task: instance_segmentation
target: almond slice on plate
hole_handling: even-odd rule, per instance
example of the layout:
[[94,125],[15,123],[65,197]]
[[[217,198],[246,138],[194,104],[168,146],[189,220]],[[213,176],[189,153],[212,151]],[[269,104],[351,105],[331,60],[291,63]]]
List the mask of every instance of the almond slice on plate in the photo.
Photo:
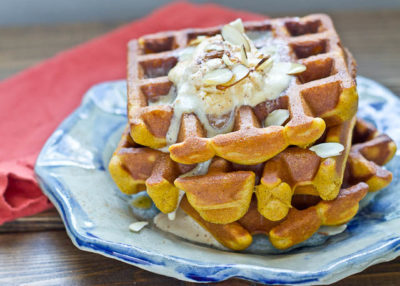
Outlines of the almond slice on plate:
[[322,143],[311,147],[308,149],[316,153],[319,157],[324,158],[332,157],[340,155],[344,149],[344,147],[342,144],[334,142],[331,142],[327,143]]
[[217,85],[225,83],[231,80],[233,76],[233,75],[232,71],[226,68],[222,68],[224,69],[217,69],[206,73],[203,79],[203,83],[207,85]]
[[248,41],[244,35],[231,25],[226,25],[222,28],[221,32],[223,39],[231,43],[231,44],[240,46],[244,44],[246,51],[250,51],[250,45]]
[[289,75],[296,75],[305,71],[307,68],[306,66],[301,64],[295,63],[291,63],[291,65],[288,72],[286,73]]
[[139,221],[135,222],[129,225],[129,229],[133,232],[138,232],[146,226],[148,225],[148,222],[146,221]]
[[268,114],[268,115],[264,122],[265,124],[263,125],[268,126],[281,126],[289,117],[289,111],[286,109],[277,109]]

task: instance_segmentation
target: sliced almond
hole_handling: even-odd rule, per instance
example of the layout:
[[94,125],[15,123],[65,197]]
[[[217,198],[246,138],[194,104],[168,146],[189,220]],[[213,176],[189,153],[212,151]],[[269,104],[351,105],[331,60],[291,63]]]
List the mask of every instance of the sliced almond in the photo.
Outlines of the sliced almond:
[[206,61],[205,60],[205,64],[210,70],[214,70],[222,67],[223,65],[223,61],[219,58],[213,58],[211,59],[210,59]]
[[234,64],[230,59],[227,54],[224,54],[222,57],[222,59],[226,66],[227,65],[229,67],[234,65]]
[[247,77],[249,75],[250,71],[246,66],[239,64],[235,66],[234,66],[232,70],[233,73],[235,77],[235,84]]
[[230,81],[227,82],[219,85],[216,85],[216,88],[219,90],[224,90],[229,87],[236,83],[235,76],[233,76]]
[[207,36],[201,35],[193,39],[189,42],[189,46],[195,46],[199,44],[208,37],[205,37]]
[[226,25],[222,28],[221,32],[223,39],[229,42],[234,45],[238,45],[239,46],[244,45],[246,51],[250,51],[250,45],[248,41],[244,35],[231,25]]
[[255,70],[260,71],[268,70],[268,69],[272,67],[273,61],[273,60],[269,55],[264,57],[260,60],[260,62],[255,66]]
[[306,66],[301,64],[295,63],[291,63],[291,67],[290,67],[288,72],[286,73],[289,75],[296,75],[305,71],[307,68]]
[[129,225],[129,229],[133,232],[138,232],[146,226],[148,225],[148,222],[146,221],[139,221],[135,222]]
[[216,88],[220,90],[223,90],[237,84],[238,83],[244,79],[250,74],[250,70],[246,67],[244,65],[238,64],[239,65],[235,65],[232,70],[233,74],[233,80],[224,84],[217,85]]
[[322,143],[311,147],[308,149],[316,153],[319,157],[324,158],[332,157],[340,155],[344,149],[344,147],[342,144],[333,142],[328,142],[330,143]]
[[243,33],[245,32],[242,20],[239,18],[229,23],[229,25],[230,25],[236,29],[240,32]]
[[221,45],[211,44],[205,47],[205,51],[223,51],[224,49]]
[[334,226],[322,226],[318,229],[318,233],[322,235],[331,236],[344,232],[346,230],[347,226],[346,224],[342,224],[344,225]]
[[229,81],[230,81],[233,76],[233,75],[232,71],[226,68],[222,68],[224,69],[218,69],[211,71],[206,74],[205,75],[203,79],[203,83],[207,85],[217,85],[225,83]]
[[289,117],[289,111],[286,109],[277,109],[268,114],[267,118],[265,119],[264,124],[266,126],[281,126]]
[[241,47],[240,53],[241,59],[241,63],[246,66],[248,66],[248,58],[245,47],[244,46],[243,44]]

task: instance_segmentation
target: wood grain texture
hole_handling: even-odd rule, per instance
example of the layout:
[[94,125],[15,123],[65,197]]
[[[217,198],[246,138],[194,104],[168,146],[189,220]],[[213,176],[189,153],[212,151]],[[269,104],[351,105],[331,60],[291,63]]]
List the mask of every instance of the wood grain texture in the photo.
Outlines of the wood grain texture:
[[[0,226],[0,285],[196,285],[151,273],[112,259],[78,250],[71,242],[65,232],[60,218],[54,209],[38,215],[20,219]],[[337,13],[332,15],[343,44],[351,50],[359,64],[359,73],[379,81],[400,95],[400,11],[388,11],[386,12],[354,13]],[[3,79],[58,53],[63,50],[71,47],[111,30],[123,23],[93,23],[19,28],[0,28],[0,79]],[[336,286],[375,285],[400,285],[400,258],[393,261],[373,266],[360,273],[347,278],[335,284]],[[232,279],[216,285],[255,285],[257,284],[236,279]]]
[[23,217],[11,222],[3,224],[0,228],[0,233],[21,232],[25,232],[57,230],[65,230],[62,220],[57,213],[56,209],[51,209],[36,215],[28,217]]
[[[20,234],[10,233],[4,233],[0,235],[0,285],[133,285],[196,285],[193,283],[187,283],[145,271],[121,262],[98,255],[81,251],[74,247],[64,231],[44,231]],[[374,266],[359,274],[354,275],[333,285],[341,286],[366,285],[379,285],[392,286],[399,285],[400,277],[400,258],[390,262]],[[216,285],[255,285],[257,284],[237,279],[232,279]]]

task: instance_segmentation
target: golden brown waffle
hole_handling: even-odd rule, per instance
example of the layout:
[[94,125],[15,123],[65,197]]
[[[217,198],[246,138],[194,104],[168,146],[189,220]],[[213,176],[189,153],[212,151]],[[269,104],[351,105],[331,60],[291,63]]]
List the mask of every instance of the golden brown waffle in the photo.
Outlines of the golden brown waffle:
[[[282,97],[259,104],[253,108],[247,107],[237,108],[235,115],[235,123],[233,132],[218,135],[212,138],[206,138],[206,133],[195,114],[183,115],[177,143],[169,147],[170,156],[174,161],[185,164],[191,164],[206,161],[216,155],[229,161],[248,165],[261,163],[273,157],[290,145],[304,147],[310,145],[322,135],[326,126],[331,127],[352,118],[357,110],[357,94],[354,79],[354,63],[347,63],[348,57],[341,46],[339,38],[328,16],[318,14],[300,18],[285,18],[245,23],[245,31],[271,32],[273,37],[283,40],[290,48],[289,61],[302,63],[308,68],[292,81]],[[128,112],[131,136],[136,143],[153,148],[166,147],[166,136],[174,110],[170,105],[149,105],[170,92],[172,85],[167,76],[169,70],[176,65],[180,51],[186,47],[190,41],[201,35],[214,35],[220,32],[220,27],[206,29],[190,29],[174,32],[167,32],[146,36],[129,43],[128,60]],[[262,127],[260,123],[275,109],[289,109],[290,117],[285,126],[276,126]]]
[[[224,159],[216,157],[211,164],[209,172],[204,175],[175,179],[175,185],[186,192],[189,202],[202,218],[209,222],[222,224],[235,221],[243,216],[249,207],[251,195],[255,184],[254,173],[261,177],[260,184],[254,187],[258,202],[258,211],[266,218],[273,221],[278,221],[286,217],[291,207],[292,195],[297,194],[305,194],[318,196],[325,200],[334,200],[338,195],[343,179],[346,164],[351,145],[353,128],[355,124],[356,117],[336,126],[328,127],[325,135],[317,142],[333,142],[343,144],[344,150],[340,155],[321,159],[317,154],[310,150],[297,147],[289,147],[265,163],[264,167],[255,165],[257,172],[242,166],[234,166]],[[222,170],[214,171],[214,164],[221,165],[220,161],[224,162]],[[263,169],[262,175],[259,171]]]
[[379,134],[374,126],[360,119],[357,122],[354,134],[353,146],[352,147],[349,155],[348,164],[349,182],[352,183],[359,181],[363,181],[367,183],[369,187],[369,191],[372,192],[379,190],[387,186],[392,181],[392,173],[381,167],[390,161],[395,154],[397,149],[395,144],[387,134]]
[[186,173],[195,167],[194,165],[187,165],[179,164],[171,160],[168,155],[159,151],[151,149],[147,147],[140,146],[133,141],[129,134],[129,128],[126,128],[116,149],[109,163],[109,171],[113,179],[121,191],[127,194],[134,194],[141,191],[146,190],[158,208],[163,212],[168,213],[174,210],[177,205],[179,195],[179,191],[173,184],[174,180],[180,175]]
[[[252,240],[247,236],[262,233],[268,235],[271,242],[277,249],[286,249],[309,238],[323,225],[339,225],[347,222],[357,213],[360,201],[366,194],[369,188],[373,188],[369,191],[377,191],[389,184],[392,177],[391,173],[381,167],[393,157],[396,151],[396,147],[394,143],[387,135],[379,134],[373,126],[361,120],[357,120],[353,136],[354,144],[351,149],[345,175],[345,179],[338,195],[334,200],[325,201],[316,196],[305,194],[296,194],[291,199],[292,206],[286,218],[276,221],[269,220],[260,214],[255,197],[252,198],[248,211],[240,220],[227,224],[215,224],[205,221],[199,213],[187,201],[183,200],[182,209],[191,216],[201,225],[209,231],[222,245],[235,250],[241,250],[246,248],[250,245]],[[232,232],[240,230],[240,236],[232,239]],[[352,169],[363,170],[361,175]],[[243,228],[249,232],[244,232]],[[368,184],[364,183],[364,179]]]
[[[187,193],[194,206],[197,206],[196,198],[207,199],[214,202],[220,199],[220,204],[213,208],[206,207],[200,210],[207,219],[220,216],[233,217],[230,223],[215,224],[205,220],[193,207],[185,197],[180,206],[225,246],[235,250],[246,249],[252,240],[250,234],[263,233],[268,234],[273,244],[278,248],[287,248],[308,238],[317,230],[320,225],[333,225],[342,223],[352,218],[357,210],[358,202],[365,194],[367,186],[358,182],[366,181],[373,191],[377,191],[390,183],[392,176],[390,172],[380,166],[385,164],[394,156],[396,149],[394,142],[386,135],[378,134],[375,128],[362,120],[358,120],[354,129],[353,140],[354,144],[351,149],[343,186],[351,186],[340,190],[339,197],[331,201],[322,201],[316,196],[298,194],[293,196],[291,203],[295,208],[290,208],[289,214],[284,220],[272,221],[267,219],[258,212],[257,201],[254,196],[248,208],[254,184],[253,173],[258,177],[262,174],[262,165],[246,166],[232,164],[220,158],[216,158],[211,165],[208,174],[198,181],[187,178],[186,183],[194,182],[197,186]],[[171,160],[167,160],[170,165],[163,170],[175,170],[174,176],[170,177],[173,172],[166,175],[162,172],[158,172],[163,163],[156,163],[158,159],[164,160],[169,157],[160,152],[135,144],[125,131],[122,137],[121,141],[110,162],[109,169],[113,178],[122,191],[130,193],[145,189],[147,184],[147,190],[151,194],[150,181],[156,182],[167,187],[161,189],[158,195],[151,195],[156,205],[165,212],[169,212],[176,207],[170,204],[177,200],[176,188],[172,183],[176,177],[191,170],[194,166],[177,164]],[[227,188],[226,184],[222,184],[220,178],[227,174],[229,169],[233,175],[239,172],[242,176],[226,183],[242,186],[244,182],[250,178],[250,186],[242,188]],[[226,195],[225,189],[231,192],[229,196],[215,197],[217,195]],[[203,184],[210,185],[214,184],[214,188],[203,188]],[[304,220],[298,221],[298,217],[304,217]],[[353,170],[363,170],[361,174]],[[184,178],[176,181],[185,182]],[[204,191],[195,193],[199,189]]]
[[[329,16],[317,14],[301,18],[285,18],[245,23],[244,28],[249,33],[270,34],[290,48],[289,55],[283,55],[285,61],[302,63],[307,69],[295,75],[279,98],[262,102],[255,106],[236,106],[231,115],[223,114],[205,116],[211,126],[218,126],[232,120],[232,131],[210,137],[204,126],[204,118],[195,113],[184,113],[177,119],[172,102],[176,87],[167,79],[168,72],[176,65],[181,54],[189,45],[193,45],[198,36],[210,36],[220,33],[221,27],[205,29],[193,29],[149,35],[129,43],[128,60],[128,126],[109,164],[110,174],[123,193],[132,194],[145,189],[157,207],[164,213],[174,212],[179,203],[180,189],[186,193],[180,206],[220,242],[227,247],[236,250],[246,249],[251,243],[253,234],[262,233],[268,235],[272,244],[277,248],[286,249],[307,239],[323,225],[339,225],[348,221],[357,213],[359,202],[369,190],[376,191],[390,183],[393,175],[381,166],[389,161],[397,148],[388,136],[377,134],[374,127],[358,119],[356,124],[357,94],[354,78],[356,74],[355,62],[350,53],[343,49]],[[344,148],[342,152],[323,159],[305,147],[326,142],[340,143]],[[265,119],[276,109],[289,110],[289,117],[282,125],[263,126]],[[156,149],[167,146],[167,134],[172,122],[180,122],[176,143],[168,146],[169,154]],[[258,39],[253,41],[257,48],[262,48],[266,41]],[[222,54],[214,53],[209,57],[222,57]]]
[[[334,200],[330,201],[321,201],[314,205],[302,210],[299,210],[293,207],[286,218],[280,221],[270,221],[264,217],[257,211],[256,200],[253,199],[247,214],[238,221],[227,224],[213,224],[204,220],[188,202],[184,198],[180,207],[206,229],[223,245],[234,250],[242,250],[247,248],[252,242],[251,235],[262,233],[268,235],[271,242],[277,249],[286,249],[294,245],[304,241],[310,237],[323,225],[339,225],[347,222],[357,213],[359,201],[365,196],[368,190],[368,186],[364,183],[360,183],[351,187],[345,189],[341,189],[339,196]],[[240,236],[234,237],[231,233],[238,231],[240,228]]]
[[[265,163],[261,177],[260,184],[255,187],[258,204],[258,211],[266,218],[273,221],[278,221],[286,217],[291,207],[292,195],[297,194],[305,194],[318,196],[325,200],[332,200],[337,197],[343,180],[343,176],[348,155],[351,145],[353,127],[356,119],[354,118],[339,125],[328,128],[324,138],[319,142],[333,142],[340,143],[345,147],[341,155],[321,159],[317,154],[310,150],[297,147],[289,147]],[[178,188],[184,190],[190,203],[203,219],[209,222],[223,224],[238,220],[244,215],[249,207],[251,198],[255,184],[255,173],[248,168],[245,172],[241,166],[234,167],[231,163],[221,158],[215,157],[207,174],[176,179],[175,184]]]
[[332,200],[338,195],[343,177],[344,169],[351,143],[351,135],[355,121],[354,119],[336,126],[329,127],[323,138],[324,142],[339,142],[346,148],[341,155],[324,159],[317,156],[314,152],[296,147],[290,147],[263,165],[237,165],[218,157],[214,158],[207,173],[203,175],[177,178],[195,166],[179,164],[171,160],[168,154],[135,144],[126,132],[110,163],[110,171],[121,190],[127,193],[133,193],[145,189],[161,211],[167,213],[172,211],[176,208],[180,189],[185,191],[191,204],[207,222],[224,224],[240,219],[247,211],[256,181],[255,177],[261,178],[260,183],[255,189],[259,204],[259,212],[267,218],[274,221],[283,219],[288,213],[291,206],[290,202],[293,194],[307,194],[316,195],[327,200]]
[[288,213],[291,206],[292,196],[295,194],[305,194],[318,196],[325,200],[331,200],[336,198],[339,193],[342,182],[348,155],[351,145],[353,127],[355,123],[355,118],[333,127],[328,127],[325,137],[324,142],[335,142],[344,145],[344,150],[341,155],[333,157],[321,158],[311,150],[294,147],[288,148],[270,160],[266,162],[264,168],[260,183],[256,188],[256,194],[258,201],[258,209],[260,213],[268,219],[275,221],[283,219]]
[[254,189],[255,181],[255,174],[251,171],[233,171],[230,163],[222,158],[215,158],[211,164],[208,173],[204,175],[179,178],[175,179],[175,184],[179,189],[184,190],[189,202],[196,210],[204,220],[214,223],[223,224],[229,223],[240,219],[247,212]]

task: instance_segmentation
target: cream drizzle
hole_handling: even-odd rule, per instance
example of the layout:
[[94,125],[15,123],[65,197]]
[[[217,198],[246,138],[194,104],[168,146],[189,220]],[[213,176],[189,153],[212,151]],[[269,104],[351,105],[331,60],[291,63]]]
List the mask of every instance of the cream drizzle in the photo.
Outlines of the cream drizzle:
[[[213,86],[206,86],[202,83],[202,79],[206,73],[212,70],[226,67],[223,61],[217,58],[205,60],[205,55],[211,48],[218,52],[220,46],[238,63],[240,58],[240,47],[233,45],[222,39],[221,35],[201,39],[196,47],[188,47],[180,52],[178,63],[169,73],[168,77],[174,84],[175,89],[171,89],[170,93],[165,96],[161,96],[159,100],[150,105],[163,105],[168,104],[173,107],[174,111],[166,137],[167,146],[158,150],[168,153],[168,147],[177,141],[181,119],[184,114],[194,113],[202,124],[207,133],[208,138],[221,134],[231,132],[234,124],[234,115],[236,108],[245,105],[254,106],[267,100],[279,97],[288,86],[294,77],[286,74],[291,67],[289,56],[289,47],[281,40],[271,37],[271,32],[250,32],[249,36],[245,36],[250,42],[251,50],[247,53],[249,65],[253,66],[266,54],[270,55],[274,63],[269,71],[252,71],[248,77],[237,84],[222,91]],[[217,128],[209,123],[209,115],[215,118],[214,122],[224,123]],[[255,47],[255,43],[263,47],[259,50]]]
[[201,163],[199,163],[197,164],[195,168],[194,168],[190,171],[179,176],[180,178],[187,177],[202,175],[203,175],[207,174],[209,167],[211,163],[212,159],[209,160]]
[[[179,176],[181,178],[207,174],[209,167],[211,163],[212,159],[209,160],[201,163],[197,164],[195,168],[194,168],[190,171]],[[185,192],[183,190],[179,190],[179,194],[177,206],[176,207],[172,212],[168,213],[168,219],[173,221],[176,217],[176,213]]]
[[201,226],[192,218],[188,215],[181,209],[178,209],[176,213],[176,217],[174,221],[169,220],[167,214],[160,213],[154,217],[153,221],[156,227],[163,231],[170,233],[193,242],[196,242],[208,245],[213,246],[220,249],[227,249],[219,243],[210,233]]

